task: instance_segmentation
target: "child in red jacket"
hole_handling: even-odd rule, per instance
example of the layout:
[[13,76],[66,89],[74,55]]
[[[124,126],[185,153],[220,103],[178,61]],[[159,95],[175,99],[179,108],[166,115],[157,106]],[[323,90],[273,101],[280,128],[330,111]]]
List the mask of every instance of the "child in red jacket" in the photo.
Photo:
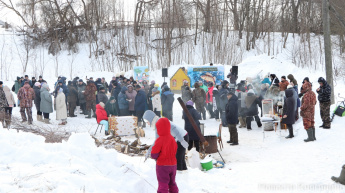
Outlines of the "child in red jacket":
[[156,124],[157,132],[159,136],[156,140],[151,152],[151,157],[157,160],[156,165],[156,172],[157,178],[159,185],[157,193],[178,193],[179,190],[175,181],[177,166],[176,154],[177,148],[177,144],[175,140],[170,131],[171,127],[170,122],[167,118],[160,118]]

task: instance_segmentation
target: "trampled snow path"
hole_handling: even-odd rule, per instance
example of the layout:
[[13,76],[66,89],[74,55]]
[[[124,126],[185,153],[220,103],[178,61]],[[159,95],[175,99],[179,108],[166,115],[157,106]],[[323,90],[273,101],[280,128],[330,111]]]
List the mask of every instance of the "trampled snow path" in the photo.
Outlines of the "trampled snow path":
[[[96,147],[89,133],[93,134],[97,126],[95,119],[87,120],[80,115],[76,118],[68,118],[68,124],[64,127],[58,127],[54,112],[51,116],[54,124],[51,129],[64,130],[74,132],[68,141],[58,144],[46,144],[43,137],[27,133],[18,133],[14,130],[9,130],[0,129],[0,192],[122,192],[139,192],[148,193],[155,192],[157,187],[155,172],[155,163],[152,159],[144,162],[144,158],[119,154],[114,150],[108,150]],[[207,172],[190,169],[185,172],[177,174],[177,183],[182,193],[198,192],[268,192],[269,188],[273,188],[272,192],[280,192],[276,188],[281,188],[287,192],[345,192],[345,187],[336,184],[329,178],[333,175],[338,176],[342,165],[345,164],[345,133],[343,129],[345,118],[336,117],[330,130],[316,128],[316,142],[305,143],[306,133],[303,128],[301,119],[294,126],[295,138],[288,140],[284,138],[287,132],[283,131],[281,138],[278,132],[266,132],[266,139],[262,141],[262,132],[253,121],[253,130],[238,129],[240,146],[231,147],[225,142],[230,137],[227,129],[223,128],[223,140],[225,148],[221,153],[226,161],[226,167],[222,169],[213,169]],[[253,76],[262,70],[264,75],[268,72],[275,73],[279,76],[293,73],[299,82],[307,75],[314,84],[313,89],[317,88],[317,78],[324,74],[318,71],[312,73],[307,70],[297,68],[288,62],[265,56],[257,56],[246,59],[240,66],[240,73],[246,72],[246,76],[240,75],[240,80],[248,76]],[[219,122],[214,120],[201,121],[206,125],[205,134],[217,134]],[[174,107],[174,121],[183,127],[182,112],[181,108],[176,101]],[[152,129],[146,128],[147,137],[141,141],[148,144],[152,143],[154,135]],[[321,125],[318,103],[315,114],[316,126]],[[157,83],[163,81],[158,71],[152,73]],[[344,83],[336,85],[336,93],[345,91]],[[19,117],[19,109],[15,107],[13,115]],[[214,154],[215,159],[221,160],[218,155]],[[97,138],[105,135],[101,134],[97,133]],[[179,66],[174,66],[171,70],[175,70]],[[41,122],[35,124],[44,126]]]

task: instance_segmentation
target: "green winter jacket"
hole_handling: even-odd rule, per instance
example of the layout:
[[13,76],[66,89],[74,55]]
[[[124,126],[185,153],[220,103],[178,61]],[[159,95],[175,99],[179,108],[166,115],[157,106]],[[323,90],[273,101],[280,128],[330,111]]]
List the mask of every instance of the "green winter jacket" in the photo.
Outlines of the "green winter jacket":
[[108,101],[105,106],[105,111],[106,111],[108,116],[113,115],[118,116],[117,104],[117,100],[115,103],[111,103],[112,100],[115,100],[115,97],[112,96]]
[[41,98],[40,105],[40,111],[44,113],[52,113],[53,111],[53,105],[52,96],[49,92],[47,88],[49,87],[45,84],[44,84],[41,89],[40,91],[41,95],[40,93]]
[[203,85],[199,87],[202,88],[204,91],[205,89],[206,94],[208,91],[208,87],[207,86],[203,84]]
[[21,84],[17,81],[19,80],[15,80],[15,86],[14,84],[15,88],[15,91],[13,91],[17,94],[20,88],[21,88]]

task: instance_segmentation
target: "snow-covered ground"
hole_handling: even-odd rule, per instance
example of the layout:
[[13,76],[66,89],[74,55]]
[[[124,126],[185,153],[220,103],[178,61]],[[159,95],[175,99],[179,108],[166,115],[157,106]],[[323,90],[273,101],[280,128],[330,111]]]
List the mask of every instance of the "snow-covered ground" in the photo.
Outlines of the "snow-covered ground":
[[[74,132],[68,141],[55,144],[46,144],[43,137],[28,133],[19,132],[12,130],[0,129],[0,192],[91,192],[148,193],[155,192],[158,187],[155,172],[155,160],[149,160],[145,162],[143,157],[131,157],[103,147],[97,148],[90,134],[94,133],[97,127],[96,121],[83,118],[79,113],[77,118],[68,118],[67,126],[57,126],[54,112],[51,116],[53,124],[48,129],[63,131]],[[262,130],[253,122],[253,130],[239,129],[239,146],[229,146],[226,142],[230,136],[227,128],[223,128],[222,134],[225,148],[220,152],[227,164],[224,169],[215,169],[205,172],[193,169],[177,174],[177,183],[181,193],[200,192],[220,193],[227,192],[333,192],[345,192],[345,186],[341,186],[335,183],[329,178],[333,175],[339,176],[341,167],[345,162],[344,148],[345,144],[345,133],[343,129],[345,122],[345,118],[335,117],[330,130],[316,128],[316,135],[317,141],[306,143],[302,140],[307,136],[300,119],[294,126],[295,138],[286,140],[287,131],[282,131],[282,137],[279,131],[266,132],[264,141]],[[239,64],[240,80],[250,77],[254,77],[259,73],[265,76],[268,72],[277,74],[278,77],[292,73],[299,83],[308,75],[315,91],[318,86],[317,79],[325,74],[320,70],[316,71],[299,68],[278,56],[274,58],[263,55],[249,57]],[[219,122],[212,120],[201,121],[206,125],[205,131],[207,135],[217,135]],[[174,121],[183,128],[182,110],[177,101],[174,102]],[[141,142],[148,144],[153,143],[154,131],[150,128],[146,128],[146,136]],[[95,72],[89,73],[85,71],[85,75],[96,77],[105,77],[109,80],[113,73]],[[160,84],[164,81],[160,76],[161,71],[153,71],[150,76]],[[343,82],[338,83],[335,89],[335,93],[345,93],[345,87]],[[318,103],[315,115],[316,126],[321,125]],[[169,69],[169,75],[173,74],[180,66],[174,66]],[[50,86],[53,86],[55,77],[47,77]],[[14,116],[20,118],[19,109],[14,107]],[[46,127],[43,123],[34,121],[35,126]],[[103,138],[104,132],[95,134],[99,138]],[[221,160],[218,154],[214,154],[215,159]],[[12,86],[13,82],[5,82],[8,86]],[[231,66],[225,66],[227,72]],[[131,72],[127,72],[126,76],[129,76]]]

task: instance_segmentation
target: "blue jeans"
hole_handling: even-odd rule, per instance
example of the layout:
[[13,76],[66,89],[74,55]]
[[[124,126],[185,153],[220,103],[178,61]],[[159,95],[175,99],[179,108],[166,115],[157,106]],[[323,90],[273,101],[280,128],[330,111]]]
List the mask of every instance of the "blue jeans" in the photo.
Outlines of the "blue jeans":
[[105,131],[109,131],[108,130],[109,125],[107,120],[103,120],[99,123],[105,126],[104,127]]

